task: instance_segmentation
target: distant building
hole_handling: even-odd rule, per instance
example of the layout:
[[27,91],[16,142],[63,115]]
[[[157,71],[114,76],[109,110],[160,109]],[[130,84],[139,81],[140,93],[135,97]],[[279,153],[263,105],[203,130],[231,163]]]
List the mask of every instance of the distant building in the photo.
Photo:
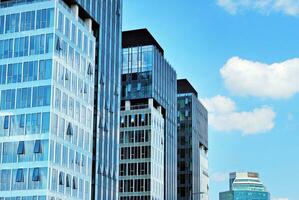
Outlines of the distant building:
[[267,192],[266,188],[261,182],[259,178],[259,174],[257,173],[248,172],[238,173],[235,172],[230,174],[229,185],[230,183],[230,190],[225,192],[221,192],[219,195],[219,200],[270,200],[270,194],[271,193]]
[[176,144],[177,140],[176,119],[176,107],[177,103],[176,92],[176,73],[163,56],[164,51],[149,32],[144,29],[123,32],[123,55],[122,78],[121,100],[120,147],[120,163],[119,192],[120,200],[148,200],[152,199],[159,200],[176,200]]
[[178,170],[177,178],[178,180],[178,200],[208,200],[208,185],[209,181],[208,174],[208,126],[207,111],[198,99],[197,92],[189,82],[185,79],[177,80],[177,109],[178,113],[177,120],[178,126],[177,130],[178,136]]

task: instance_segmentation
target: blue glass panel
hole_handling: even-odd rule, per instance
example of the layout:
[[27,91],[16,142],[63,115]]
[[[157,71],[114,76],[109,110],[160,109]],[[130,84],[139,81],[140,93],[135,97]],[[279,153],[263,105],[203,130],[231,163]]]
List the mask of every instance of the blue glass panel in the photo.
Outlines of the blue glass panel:
[[43,112],[42,119],[42,133],[46,133],[49,132],[50,115],[50,113],[48,112],[44,113]]
[[5,116],[4,119],[4,124],[3,129],[8,129],[9,127],[9,116]]
[[24,141],[20,141],[18,145],[17,154],[22,155],[20,154],[25,154],[25,146]]
[[4,23],[4,16],[0,16],[0,34],[3,34],[4,32],[4,26],[5,28]]
[[38,62],[36,61],[32,61],[30,62],[26,62],[24,63],[23,72],[23,80],[24,82],[28,81],[32,81],[37,80],[37,76]]
[[0,65],[0,84],[5,84],[6,82],[6,65]]
[[40,172],[39,168],[34,168],[33,170],[32,181],[40,181]]
[[17,171],[16,178],[16,182],[24,182],[24,170],[22,169],[18,169]]
[[52,78],[51,77],[52,67],[52,60],[50,59],[46,60],[41,60],[39,63],[39,80],[43,80]]

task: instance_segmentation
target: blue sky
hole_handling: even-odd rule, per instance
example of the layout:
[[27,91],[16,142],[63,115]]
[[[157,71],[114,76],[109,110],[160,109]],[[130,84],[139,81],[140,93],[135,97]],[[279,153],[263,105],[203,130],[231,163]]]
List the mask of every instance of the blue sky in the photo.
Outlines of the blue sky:
[[198,91],[200,97],[210,112],[209,140],[210,184],[210,200],[218,200],[218,193],[228,189],[227,173],[234,171],[259,171],[262,180],[275,200],[299,200],[298,188],[299,168],[299,113],[299,2],[295,0],[212,0],[205,1],[193,0],[124,0],[123,30],[147,27],[164,49],[166,58],[176,70],[179,78],[188,78]]

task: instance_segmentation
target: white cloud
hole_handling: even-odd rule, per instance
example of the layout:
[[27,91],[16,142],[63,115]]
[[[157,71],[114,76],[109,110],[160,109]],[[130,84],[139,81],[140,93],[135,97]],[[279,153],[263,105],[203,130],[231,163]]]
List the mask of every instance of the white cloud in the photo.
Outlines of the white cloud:
[[222,7],[226,10],[231,14],[235,14],[240,11],[245,10],[257,10],[258,12],[267,13],[275,11],[276,12],[280,12],[289,15],[295,16],[299,14],[299,1],[297,0],[217,0],[217,4]]
[[290,200],[287,198],[272,198],[272,200]]
[[224,132],[235,131],[240,131],[244,135],[250,135],[262,133],[269,131],[274,127],[274,120],[276,116],[275,112],[269,107],[265,107],[257,108],[251,111],[244,111],[240,112],[236,110],[235,102],[228,97],[220,96],[219,95],[214,97],[201,99],[202,102],[205,106],[209,112],[209,123],[212,127],[218,131]]
[[277,99],[284,98],[289,98],[299,92],[299,58],[291,59],[280,63],[268,64],[253,61],[242,59],[238,57],[234,57],[229,59],[225,65],[221,68],[220,72],[227,88],[229,90],[235,94],[240,95],[247,95],[259,97],[265,97]]
[[229,176],[228,174],[230,173],[222,172],[216,172],[212,174],[211,177],[211,181],[218,182],[223,182],[227,180],[228,180]]

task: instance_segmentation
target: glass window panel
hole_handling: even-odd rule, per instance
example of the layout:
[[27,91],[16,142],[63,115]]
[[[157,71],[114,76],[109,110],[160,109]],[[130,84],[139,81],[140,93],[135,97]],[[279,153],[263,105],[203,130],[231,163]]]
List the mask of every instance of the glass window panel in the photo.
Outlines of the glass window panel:
[[8,65],[0,65],[0,84],[5,84],[6,82],[6,73],[7,69],[6,71],[7,67],[6,66]]
[[22,31],[33,30],[35,26],[35,11],[28,11],[30,12],[25,12],[21,13],[21,23],[20,30]]
[[63,16],[62,12],[59,11],[58,20],[58,30],[63,34],[64,33],[63,28],[64,30],[64,14]]
[[3,34],[4,32],[4,26],[5,28],[4,21],[4,16],[0,16],[0,34]]
[[50,104],[50,100],[51,90],[50,86],[41,86],[39,87],[34,87],[33,90],[32,105],[33,107],[42,106],[49,106]]
[[24,182],[24,170],[22,169],[18,169],[16,175],[16,180],[14,181],[19,182]]
[[21,88],[17,90],[17,108],[29,108],[31,105],[31,88]]
[[72,24],[72,29],[71,40],[75,45],[76,43],[76,33],[77,35],[76,25],[74,24]]
[[46,37],[46,49],[45,53],[52,53],[53,51],[53,34],[47,34]]
[[79,28],[78,30],[78,38],[77,45],[79,48],[80,50],[82,47],[82,32]]
[[38,62],[36,61],[32,61],[30,62],[25,62],[23,68],[23,81],[25,82],[29,81],[33,81],[37,80],[37,76]]
[[50,113],[48,112],[44,113],[43,112],[42,119],[42,133],[46,133],[49,132],[50,117]]
[[65,35],[69,40],[70,36],[70,21],[66,16],[65,21]]
[[13,14],[9,15],[6,16],[6,26],[5,30],[7,30],[4,32],[8,33],[12,33],[20,31],[19,30],[19,21],[20,15],[18,12],[17,14]]
[[51,77],[52,69],[52,60],[50,59],[46,60],[41,60],[39,63],[39,80],[43,80],[52,78]]

